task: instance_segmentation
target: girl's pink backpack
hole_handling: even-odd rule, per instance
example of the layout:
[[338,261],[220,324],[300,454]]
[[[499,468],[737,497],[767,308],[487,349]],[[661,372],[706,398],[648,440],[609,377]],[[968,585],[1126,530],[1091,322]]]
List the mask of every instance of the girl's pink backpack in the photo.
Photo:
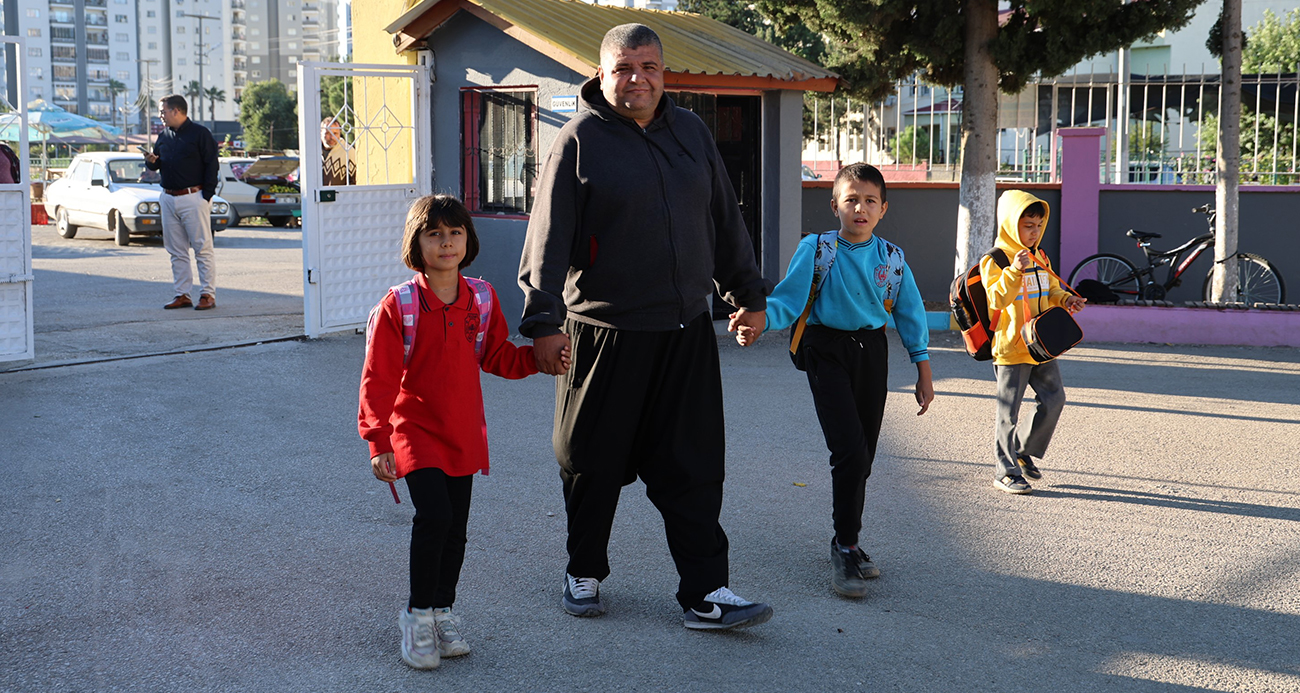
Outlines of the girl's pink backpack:
[[[403,364],[409,362],[418,325],[419,313],[416,284],[417,280],[415,278],[390,288],[389,292],[396,296],[402,320],[404,357]],[[490,284],[482,279],[464,277],[471,290],[479,318],[479,324],[474,347],[476,359],[481,365],[486,334],[492,310],[492,294]],[[380,313],[382,301],[369,312],[366,330],[366,345],[368,350],[372,339],[376,322]]]

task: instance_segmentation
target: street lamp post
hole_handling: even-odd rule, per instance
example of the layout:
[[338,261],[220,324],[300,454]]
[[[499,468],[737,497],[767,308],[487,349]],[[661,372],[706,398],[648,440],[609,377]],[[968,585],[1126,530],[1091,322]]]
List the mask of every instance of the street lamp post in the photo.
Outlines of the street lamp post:
[[222,18],[213,16],[189,13],[181,13],[177,15],[181,17],[192,18],[197,19],[199,24],[198,31],[198,40],[196,56],[199,69],[199,89],[196,98],[196,105],[200,121],[202,113],[202,99],[204,86],[203,73],[203,62],[204,58],[203,45],[203,21],[218,21]]

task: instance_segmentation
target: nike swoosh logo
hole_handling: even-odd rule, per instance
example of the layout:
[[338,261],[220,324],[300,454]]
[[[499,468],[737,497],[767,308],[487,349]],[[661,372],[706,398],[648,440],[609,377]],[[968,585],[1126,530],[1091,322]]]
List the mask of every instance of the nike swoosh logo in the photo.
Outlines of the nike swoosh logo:
[[722,611],[716,603],[712,605],[712,611],[705,613],[693,608],[691,611],[701,618],[716,619],[722,615]]

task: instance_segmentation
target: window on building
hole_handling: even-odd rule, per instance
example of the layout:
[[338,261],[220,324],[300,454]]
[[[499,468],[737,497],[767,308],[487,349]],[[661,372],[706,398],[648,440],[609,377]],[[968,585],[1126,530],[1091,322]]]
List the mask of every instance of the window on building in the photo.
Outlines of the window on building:
[[29,47],[27,54],[30,57],[38,57],[42,56],[42,49],[39,47]]
[[50,33],[51,38],[57,40],[61,39],[71,41],[75,40],[75,27],[52,26]]
[[30,73],[34,78],[39,80],[43,79],[43,67],[33,67],[28,69]]
[[150,34],[155,34],[157,33],[156,28],[157,30],[157,26],[151,25],[147,27],[147,33]]
[[99,48],[88,48],[86,51],[87,60],[93,62],[109,62],[109,52],[107,49]]
[[297,34],[297,30],[293,28],[287,28],[286,31],[287,35],[288,35],[292,36]]
[[187,46],[186,47],[186,43],[182,41],[183,42],[177,42],[177,49],[180,50],[185,50]]
[[286,50],[297,50],[297,42],[290,41],[286,43]]
[[158,46],[159,45],[155,42],[149,42],[146,47],[150,50],[157,50]]
[[182,34],[186,33],[185,31],[185,27],[183,26],[180,26],[176,27],[176,34]]
[[254,78],[260,78],[262,73],[258,70],[253,70],[250,75]]
[[260,19],[259,15],[254,14],[249,17],[250,21],[255,22],[260,21]]
[[206,34],[210,35],[211,33],[211,26],[205,26],[204,29],[204,34]]
[[252,42],[251,41],[250,46],[252,50],[259,50],[260,48],[260,42]]
[[535,130],[536,114],[536,90],[468,89],[462,92],[462,140],[465,146],[462,168],[463,199],[470,210],[476,212],[526,214],[531,211],[537,158]]
[[116,74],[116,78],[119,80],[126,80],[130,79],[130,75],[128,71],[118,71]]
[[115,36],[115,40],[122,43],[129,42],[130,38],[129,34],[125,33],[117,33]]
[[115,17],[115,22],[120,23],[128,23],[129,21],[128,15],[122,14],[116,14]]
[[187,64],[187,62],[185,58],[179,58],[176,60],[176,64],[180,66],[183,66]]
[[116,52],[116,59],[120,61],[125,61],[130,60],[130,54],[127,52]]
[[77,79],[77,69],[75,66],[61,65],[54,65],[52,69],[53,77],[54,81],[69,82],[75,82]]
[[28,9],[26,12],[26,16],[30,18],[40,18],[40,9]]
[[66,100],[71,100],[76,99],[77,93],[77,89],[74,87],[66,87],[55,87],[54,93],[55,99]]
[[149,18],[156,18],[156,11],[154,10],[147,10],[146,13],[146,17]]
[[44,98],[44,91],[43,87],[37,86],[29,87],[29,95],[31,99],[39,99]]
[[27,33],[28,37],[38,38],[41,37],[41,29],[37,28],[28,28]]
[[261,56],[258,56],[254,55],[256,56],[251,56],[251,62],[254,64],[260,64],[261,62]]
[[260,29],[256,28],[253,28],[249,30],[250,35],[257,36],[261,35],[260,34]]
[[102,103],[90,103],[90,113],[92,116],[103,117],[111,115],[111,108],[110,104]]

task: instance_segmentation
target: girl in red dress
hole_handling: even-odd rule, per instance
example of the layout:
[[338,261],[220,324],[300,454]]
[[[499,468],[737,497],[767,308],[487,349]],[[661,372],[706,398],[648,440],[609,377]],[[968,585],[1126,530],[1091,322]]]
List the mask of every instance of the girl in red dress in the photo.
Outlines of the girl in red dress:
[[[417,199],[407,214],[402,244],[402,260],[418,274],[407,287],[405,312],[402,294],[394,288],[380,303],[373,315],[360,387],[359,434],[369,442],[372,471],[383,482],[405,478],[415,512],[410,543],[410,598],[399,616],[403,660],[415,669],[437,668],[441,658],[465,655],[471,650],[459,632],[459,618],[451,613],[464,556],[473,474],[488,473],[488,448],[479,370],[515,380],[538,372],[531,346],[513,345],[494,290],[483,280],[467,280],[460,273],[476,256],[480,245],[469,212],[459,200],[446,194]],[[414,334],[404,331],[404,316],[414,323]]]

